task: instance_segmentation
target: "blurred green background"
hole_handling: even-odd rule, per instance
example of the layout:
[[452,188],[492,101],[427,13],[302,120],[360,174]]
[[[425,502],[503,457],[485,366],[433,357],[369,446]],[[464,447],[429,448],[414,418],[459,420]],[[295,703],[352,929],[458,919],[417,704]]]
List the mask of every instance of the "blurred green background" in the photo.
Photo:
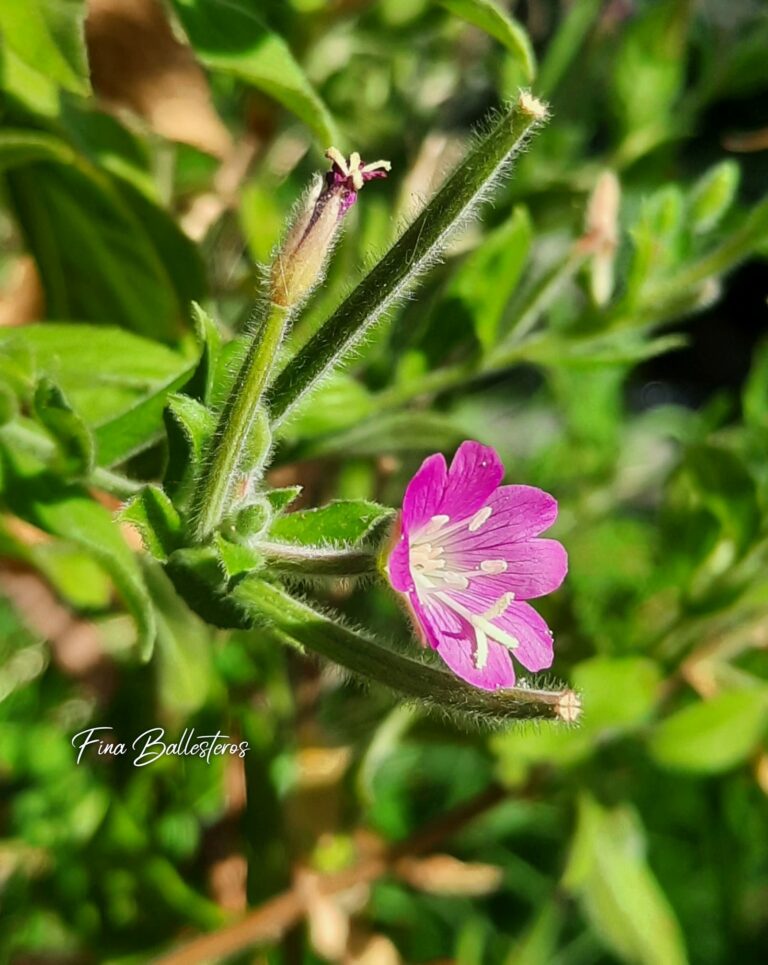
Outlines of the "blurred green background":
[[[191,946],[184,961],[589,965],[763,962],[768,951],[768,343],[765,339],[768,239],[768,8],[757,0],[538,0],[493,4],[486,0],[0,0],[0,448],[3,465],[45,467],[45,490],[4,486],[0,538],[0,960],[15,963],[145,962],[247,913],[265,940],[224,948]],[[166,395],[186,380],[196,352],[189,301],[205,303],[228,339],[249,320],[268,256],[328,144],[393,161],[390,179],[366,187],[335,253],[327,281],[298,320],[290,341],[300,346],[461,155],[474,126],[522,85],[551,102],[553,115],[479,222],[469,225],[419,289],[288,425],[278,446],[272,483],[304,486],[303,505],[364,496],[394,506],[423,456],[473,437],[498,448],[512,481],[544,486],[561,501],[556,534],[571,554],[568,581],[542,608],[556,635],[554,676],[581,691],[585,713],[578,729],[541,723],[489,734],[410,707],[284,648],[268,631],[226,632],[204,626],[151,564],[136,561],[137,535],[114,521],[113,480],[157,480],[165,458],[161,414]],[[88,752],[77,766],[71,735],[105,725],[126,742],[151,727],[230,735],[251,745],[245,759],[167,757],[147,767]],[[361,625],[405,646],[410,630],[387,587],[331,587],[317,593]],[[158,629],[156,657],[144,667],[135,658],[137,580],[150,599]],[[282,894],[289,907],[260,906]]]

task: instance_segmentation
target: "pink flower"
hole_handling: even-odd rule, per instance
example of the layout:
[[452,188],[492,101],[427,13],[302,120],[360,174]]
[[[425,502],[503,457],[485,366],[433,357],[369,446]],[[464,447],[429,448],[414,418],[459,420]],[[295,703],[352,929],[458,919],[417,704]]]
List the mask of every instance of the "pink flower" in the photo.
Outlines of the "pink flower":
[[522,485],[500,485],[505,470],[495,450],[468,440],[459,447],[449,470],[441,453],[428,457],[406,488],[396,541],[387,561],[389,578],[394,589],[404,594],[423,637],[457,675],[479,688],[493,690],[516,683],[512,655],[528,670],[537,671],[549,667],[553,659],[552,634],[544,620],[526,601],[558,589],[567,572],[567,555],[560,542],[537,537],[557,519],[557,503],[551,495],[539,489]]

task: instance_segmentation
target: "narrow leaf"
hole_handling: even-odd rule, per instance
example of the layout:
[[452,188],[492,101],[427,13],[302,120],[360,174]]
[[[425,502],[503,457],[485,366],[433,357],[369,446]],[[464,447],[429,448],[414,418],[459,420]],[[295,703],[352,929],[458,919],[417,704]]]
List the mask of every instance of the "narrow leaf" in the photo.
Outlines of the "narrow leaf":
[[284,40],[265,26],[249,6],[237,0],[174,0],[174,5],[191,44],[199,58],[206,66],[229,73],[267,93],[306,123],[325,148],[338,141],[335,123],[327,107],[315,91]]
[[436,0],[439,4],[452,13],[484,31],[504,45],[520,64],[523,70],[525,78],[528,82],[533,80],[536,70],[535,58],[529,38],[523,27],[492,0]]
[[148,552],[158,560],[166,561],[171,553],[180,546],[182,541],[181,520],[178,513],[165,493],[159,487],[150,485],[146,487],[126,503],[120,513],[120,519],[137,527]]

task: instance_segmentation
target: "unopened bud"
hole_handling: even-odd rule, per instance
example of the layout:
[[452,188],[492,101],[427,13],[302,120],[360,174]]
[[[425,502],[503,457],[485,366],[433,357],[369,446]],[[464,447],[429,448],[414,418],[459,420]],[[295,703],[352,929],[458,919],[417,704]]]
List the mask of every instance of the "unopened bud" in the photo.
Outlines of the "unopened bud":
[[355,202],[359,191],[368,180],[385,177],[390,168],[389,162],[383,160],[363,165],[359,153],[353,152],[348,161],[336,148],[330,148],[325,154],[332,163],[331,170],[322,178],[318,176],[302,203],[299,213],[284,240],[271,269],[271,301],[281,307],[292,307],[300,303],[323,277],[326,265],[346,213]]
[[617,177],[612,171],[606,170],[600,175],[588,202],[585,221],[585,232],[579,243],[583,251],[592,254],[590,277],[592,296],[598,305],[605,305],[610,298],[614,288],[614,260],[619,238],[618,227],[620,200],[620,185]]

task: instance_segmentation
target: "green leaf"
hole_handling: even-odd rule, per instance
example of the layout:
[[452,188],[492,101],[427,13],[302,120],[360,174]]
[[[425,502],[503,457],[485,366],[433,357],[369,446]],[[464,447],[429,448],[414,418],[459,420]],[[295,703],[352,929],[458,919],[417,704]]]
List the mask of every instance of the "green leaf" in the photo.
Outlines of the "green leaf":
[[244,573],[258,569],[264,564],[264,555],[244,544],[229,541],[220,534],[216,534],[214,538],[219,557],[227,579],[231,579]]
[[168,497],[158,486],[150,485],[128,501],[120,512],[120,519],[134,525],[139,531],[146,549],[155,559],[166,561],[171,553],[182,545],[182,524],[178,513]]
[[637,136],[662,129],[669,122],[685,76],[687,53],[686,41],[688,12],[685,5],[676,0],[657,0],[655,4],[648,5],[627,23],[617,47],[613,81],[609,86],[625,135]]
[[492,0],[437,0],[438,3],[450,12],[484,31],[504,45],[521,65],[526,81],[531,82],[535,76],[536,68],[534,52],[525,29]]
[[752,361],[752,366],[743,392],[742,401],[745,421],[753,426],[764,429],[768,429],[768,342],[763,341],[755,351]]
[[174,5],[188,38],[198,57],[206,66],[230,74],[268,94],[306,123],[324,148],[339,141],[335,123],[327,107],[315,91],[284,40],[265,25],[248,5],[238,0],[174,0]]
[[5,175],[9,201],[27,244],[38,265],[49,318],[112,323],[168,342],[178,338],[189,293],[201,298],[202,276],[196,250],[181,234],[168,215],[123,181],[117,188],[106,174],[92,167],[83,157],[75,165],[41,160],[8,169]]
[[213,413],[202,403],[185,394],[174,394],[168,397],[167,406],[164,417],[168,442],[168,459],[163,482],[166,489],[177,504],[184,502],[201,463],[206,445],[214,432],[215,420]]
[[38,462],[16,452],[12,456],[7,452],[3,454],[4,496],[11,511],[51,534],[70,541],[88,551],[111,577],[137,627],[137,649],[142,660],[148,660],[152,652],[155,630],[153,613],[138,563],[108,511],[78,486],[62,484],[58,478],[40,469]]
[[94,465],[94,441],[91,433],[80,416],[73,411],[61,389],[45,377],[39,382],[35,392],[34,403],[35,414],[56,442],[60,457],[59,464],[56,468],[66,478],[87,477],[92,472]]
[[86,95],[91,92],[84,36],[85,0],[26,0],[19,2],[4,0],[0,5],[0,31],[4,41],[21,60],[62,87],[77,94]]
[[76,164],[78,156],[75,151],[58,138],[41,132],[7,128],[0,132],[0,171],[40,161],[55,161],[65,164]]
[[573,675],[573,685],[581,694],[585,709],[582,721],[583,729],[607,732],[618,732],[637,727],[647,721],[653,712],[660,694],[661,674],[659,666],[649,659],[641,657],[625,657],[621,658],[595,657],[577,665]]
[[177,594],[168,578],[158,565],[146,560],[143,571],[154,605],[157,628],[157,649],[155,666],[158,694],[162,708],[173,716],[184,719],[202,707],[214,686],[215,677],[212,671],[211,632]]
[[334,501],[323,507],[286,514],[275,520],[269,530],[270,539],[307,546],[349,545],[358,543],[370,535],[373,529],[392,516],[392,510],[364,500]]
[[297,485],[264,491],[264,495],[276,514],[282,513],[288,506],[298,498],[302,491],[302,486]]
[[188,381],[192,368],[189,359],[160,344],[114,327],[80,324],[46,323],[0,332],[0,348],[10,360],[28,359],[33,375],[51,378],[62,390],[76,412],[94,433],[96,444],[96,459],[99,465],[114,465],[158,438],[162,430],[162,413],[168,394]]
[[578,897],[586,915],[607,946],[620,960],[645,965],[685,965],[688,961],[680,927],[668,902],[645,859],[643,829],[636,815],[628,808],[605,809],[585,793],[579,803],[578,820],[570,858],[564,877],[564,886]]
[[723,772],[745,761],[757,746],[768,724],[768,691],[764,688],[725,692],[705,701],[699,701],[669,716],[656,727],[648,742],[648,749],[654,759],[663,767],[701,774],[714,774]]
[[218,363],[222,347],[222,339],[216,324],[207,312],[197,303],[193,301],[192,310],[196,336],[201,349],[199,361],[194,374],[185,387],[185,394],[209,406],[213,402],[214,386]]
[[714,229],[731,206],[735,198],[740,178],[740,169],[737,163],[731,160],[726,160],[713,167],[701,177],[693,187],[689,197],[689,215],[691,228],[696,233],[705,233]]
[[532,240],[532,227],[526,208],[517,207],[507,222],[489,234],[478,249],[470,255],[456,273],[446,292],[447,297],[458,297],[464,302],[474,320],[475,330],[481,344],[486,349],[494,346],[498,339],[504,311],[511,296],[517,285],[527,260]]

